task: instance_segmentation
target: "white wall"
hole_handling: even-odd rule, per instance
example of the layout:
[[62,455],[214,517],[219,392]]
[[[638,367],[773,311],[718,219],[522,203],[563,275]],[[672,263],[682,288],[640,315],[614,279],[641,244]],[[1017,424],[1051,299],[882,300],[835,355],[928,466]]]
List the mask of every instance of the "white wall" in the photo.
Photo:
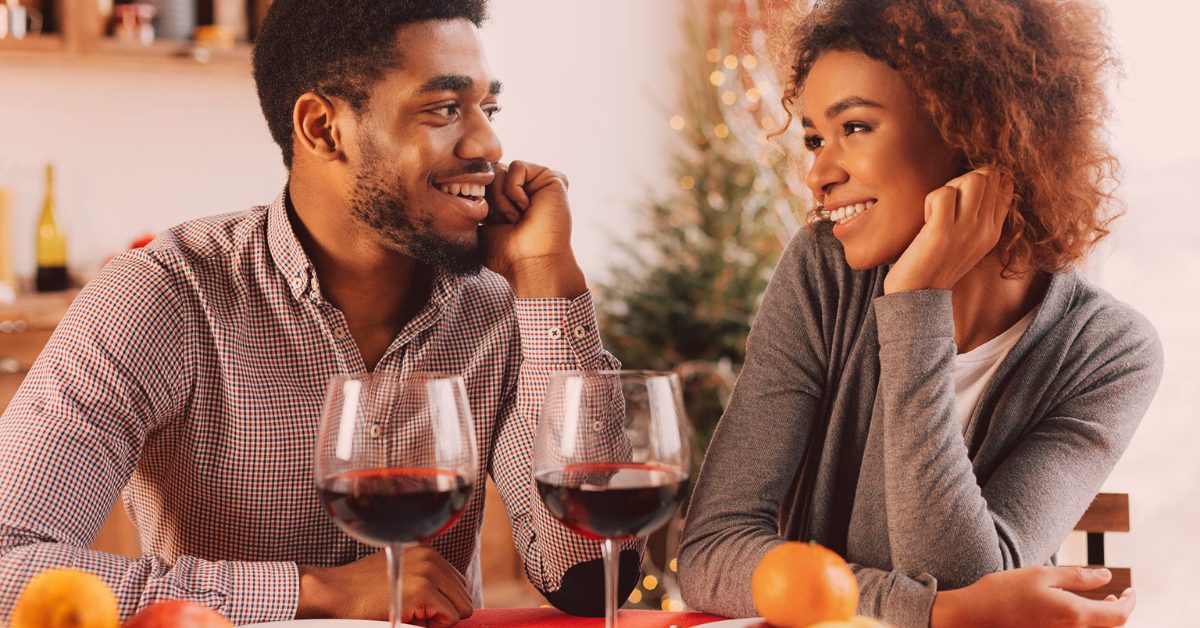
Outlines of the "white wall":
[[1105,488],[1131,493],[1131,534],[1109,536],[1109,563],[1132,567],[1139,601],[1132,625],[1164,628],[1196,624],[1200,615],[1200,596],[1195,595],[1195,566],[1200,563],[1200,326],[1200,199],[1196,186],[1200,178],[1200,126],[1193,121],[1200,92],[1192,73],[1200,52],[1193,26],[1200,21],[1200,7],[1193,3],[1149,4],[1135,0],[1107,0],[1116,45],[1124,60],[1126,76],[1114,92],[1116,116],[1112,129],[1112,141],[1126,171],[1120,192],[1129,213],[1115,224],[1115,236],[1093,259],[1092,279],[1148,316],[1159,332],[1165,349],[1165,373],[1159,392],[1124,458],[1111,476]]
[[[261,116],[248,67],[203,67],[185,62],[143,64],[0,57],[0,184],[17,188],[13,251],[17,274],[30,274],[33,267],[32,233],[42,195],[41,164],[51,160],[60,167],[59,218],[69,231],[71,264],[84,276],[144,231],[156,232],[193,217],[238,210],[272,200],[284,183],[285,172]],[[600,11],[594,3],[505,0],[492,3],[492,19],[483,30],[493,69],[506,85],[498,126],[507,157],[547,164],[569,175],[576,221],[574,244],[582,265],[591,279],[602,276],[609,263],[607,228],[628,231],[645,190],[660,183],[665,172],[660,156],[669,132],[665,107],[675,99],[674,66],[680,8],[677,1],[607,0]]]

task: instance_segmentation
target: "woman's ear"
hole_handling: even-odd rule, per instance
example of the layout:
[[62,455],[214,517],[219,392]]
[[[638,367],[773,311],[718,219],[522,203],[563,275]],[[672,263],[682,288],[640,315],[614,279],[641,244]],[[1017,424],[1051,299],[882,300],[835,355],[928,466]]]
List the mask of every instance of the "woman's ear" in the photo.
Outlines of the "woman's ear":
[[294,151],[298,154],[303,153],[322,161],[333,161],[343,157],[343,148],[341,142],[341,134],[335,119],[335,104],[329,99],[313,92],[306,92],[297,99],[293,112]]

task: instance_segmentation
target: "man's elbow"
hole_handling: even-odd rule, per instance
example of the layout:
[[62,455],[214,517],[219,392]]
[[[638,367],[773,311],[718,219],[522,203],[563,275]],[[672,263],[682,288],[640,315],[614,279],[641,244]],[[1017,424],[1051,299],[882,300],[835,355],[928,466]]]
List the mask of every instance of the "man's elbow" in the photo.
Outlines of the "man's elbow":
[[[605,615],[604,584],[604,572],[602,559],[598,559],[577,564],[567,570],[558,589],[550,592],[542,592],[548,601],[556,608],[570,615],[599,617]],[[617,594],[618,606],[630,595],[640,578],[640,567],[641,557],[638,551],[631,550],[620,551]]]

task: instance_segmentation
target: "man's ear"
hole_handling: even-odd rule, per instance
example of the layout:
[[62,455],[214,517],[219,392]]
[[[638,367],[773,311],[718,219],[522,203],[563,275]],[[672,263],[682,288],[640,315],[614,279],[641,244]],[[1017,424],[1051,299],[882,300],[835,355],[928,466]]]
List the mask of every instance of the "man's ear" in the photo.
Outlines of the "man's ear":
[[335,105],[330,99],[312,92],[306,92],[297,99],[293,112],[294,152],[305,153],[321,161],[333,161],[343,157],[343,148],[341,134],[335,115]]

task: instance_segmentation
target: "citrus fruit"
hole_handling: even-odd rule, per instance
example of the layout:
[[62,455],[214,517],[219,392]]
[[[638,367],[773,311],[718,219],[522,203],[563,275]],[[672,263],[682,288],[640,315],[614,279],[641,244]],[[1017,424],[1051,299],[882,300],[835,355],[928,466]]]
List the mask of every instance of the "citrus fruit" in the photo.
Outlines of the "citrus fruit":
[[11,628],[117,628],[119,620],[117,601],[112,591],[104,581],[92,574],[72,569],[60,568],[44,571],[34,577],[26,584],[15,605],[11,619]]
[[752,597],[757,608],[767,622],[780,628],[804,628],[822,621],[846,621],[854,617],[859,595],[856,578],[846,562],[836,553],[820,545],[811,543],[786,542],[770,550],[757,565],[751,580]]

